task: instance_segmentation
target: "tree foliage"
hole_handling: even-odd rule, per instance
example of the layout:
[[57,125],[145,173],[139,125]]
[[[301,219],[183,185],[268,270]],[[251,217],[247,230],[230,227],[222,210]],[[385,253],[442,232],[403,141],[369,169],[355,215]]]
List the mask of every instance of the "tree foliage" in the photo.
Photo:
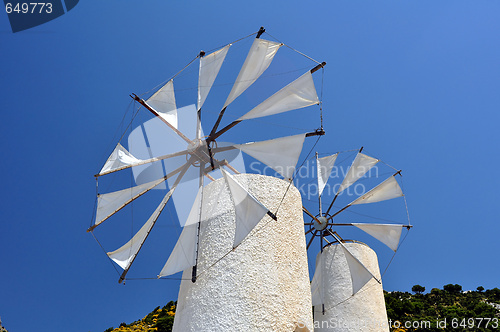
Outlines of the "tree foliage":
[[121,323],[119,328],[113,329],[114,328],[109,328],[103,332],[153,332],[151,331],[160,332],[171,332],[173,327],[173,323],[175,315],[176,306],[176,302],[170,300],[165,306],[161,308],[158,306],[151,312],[142,319],[134,322],[130,324]]
[[[385,296],[387,312],[390,322],[399,322],[404,325],[405,321],[410,326],[417,326],[423,322],[430,322],[430,327],[422,328],[396,328],[396,324],[392,324],[391,331],[414,331],[418,330],[433,331],[439,331],[448,330],[456,332],[467,331],[500,331],[500,311],[493,306],[500,303],[500,289],[496,288],[484,291],[483,290],[462,292],[462,286],[455,284],[444,285],[442,290],[434,287],[429,293],[423,294],[422,286],[418,285],[413,286],[412,291],[416,294],[414,295],[408,292],[385,292]],[[478,325],[481,318],[488,319],[497,319],[499,328],[492,328],[496,324],[491,324],[486,329],[486,319],[481,322],[482,325]],[[437,323],[446,321],[446,328],[437,328]],[[452,327],[452,323],[456,323],[456,327]],[[474,324],[473,328],[468,324]]]

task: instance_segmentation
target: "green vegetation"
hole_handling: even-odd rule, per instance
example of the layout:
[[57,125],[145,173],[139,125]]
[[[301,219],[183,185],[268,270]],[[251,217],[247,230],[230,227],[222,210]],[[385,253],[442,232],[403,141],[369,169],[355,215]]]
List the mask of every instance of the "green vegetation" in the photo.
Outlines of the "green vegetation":
[[[481,285],[474,291],[462,292],[462,286],[455,284],[443,285],[443,289],[435,288],[425,294],[425,287],[418,285],[412,287],[413,294],[406,292],[384,292],[388,317],[391,327],[391,331],[397,332],[412,331],[452,331],[456,332],[469,331],[500,331],[500,289],[496,288],[487,291]],[[142,319],[129,324],[123,323],[117,328],[108,328],[103,332],[171,332],[175,315],[176,302],[171,301],[162,308],[158,307]],[[411,327],[405,329],[405,323]],[[497,309],[492,305],[497,304]],[[401,323],[400,327],[396,322]],[[439,328],[437,323],[441,324]]]
[[130,324],[123,323],[117,328],[110,327],[103,332],[153,332],[151,331],[160,332],[171,332],[172,330],[176,307],[176,302],[171,301],[162,308],[158,307],[156,308],[142,319],[134,322]]
[[460,285],[447,284],[442,289],[434,288],[429,293],[423,294],[425,288],[419,285],[412,286],[412,290],[415,294],[407,292],[385,292],[385,298],[388,317],[391,324],[391,331],[414,331],[418,330],[435,331],[449,330],[454,332],[467,331],[500,331],[500,311],[490,304],[500,304],[500,289],[496,288],[484,291],[483,287],[478,287],[476,291],[463,292]]

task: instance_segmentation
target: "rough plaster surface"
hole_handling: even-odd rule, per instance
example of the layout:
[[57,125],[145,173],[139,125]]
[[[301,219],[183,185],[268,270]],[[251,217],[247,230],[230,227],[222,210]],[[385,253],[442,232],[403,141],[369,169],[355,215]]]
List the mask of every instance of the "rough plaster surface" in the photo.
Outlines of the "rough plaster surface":
[[224,180],[220,179],[208,185],[204,192],[203,212],[206,220],[201,223],[198,268],[198,279],[195,284],[191,282],[191,269],[184,271],[180,288],[173,330],[177,332],[202,331],[234,332],[239,331],[309,331],[302,326],[312,326],[311,296],[303,226],[302,203],[298,190],[292,185],[281,203],[289,183],[269,176],[246,174],[236,175],[237,180],[245,185],[252,194],[274,213],[281,202],[276,222],[266,215],[248,236],[236,249],[232,250],[235,228],[234,224],[235,220],[233,204]]
[[[321,306],[314,306],[314,331],[355,331],[374,332],[389,331],[382,285],[372,278],[359,292],[352,296],[352,283],[348,266],[342,249],[338,244],[326,247],[323,252],[325,261],[323,279],[325,294],[325,314],[323,315]],[[363,243],[344,243],[347,248],[377,279],[381,281],[377,255],[373,250]]]

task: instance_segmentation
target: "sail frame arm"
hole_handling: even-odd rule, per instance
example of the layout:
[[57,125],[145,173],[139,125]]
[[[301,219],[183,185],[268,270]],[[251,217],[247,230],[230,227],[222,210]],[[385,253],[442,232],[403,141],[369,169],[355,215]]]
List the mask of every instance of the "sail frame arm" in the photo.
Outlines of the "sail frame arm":
[[[150,228],[146,234],[144,239],[135,253],[132,257],[126,269],[122,273],[119,279],[120,284],[124,279],[125,281],[125,277],[143,246],[154,226],[162,211],[161,211],[153,222]],[[165,207],[168,202],[172,196],[175,190],[183,177],[191,165],[191,157],[187,163],[183,165],[181,171],[169,192],[167,193],[168,197],[165,203]]]
[[165,155],[158,157],[154,157],[149,159],[143,160],[137,163],[127,165],[111,170],[101,173],[94,175],[94,177],[98,177],[116,172],[125,169],[150,163],[179,156],[188,154],[190,153],[186,150],[182,151],[181,151],[174,153]]
[[179,136],[188,143],[192,143],[192,141],[174,126],[162,117],[161,117],[159,113],[146,103],[143,99],[139,97],[135,94],[131,94],[130,97],[141,104],[141,105],[147,109],[154,115],[157,117],[164,123],[169,127]]
[[[230,129],[237,125],[239,123],[244,120],[235,120],[222,129],[216,132],[211,132],[208,138],[207,139],[207,143],[211,143],[210,142],[215,140]],[[322,128],[318,129],[314,132],[313,132],[306,134],[306,137],[313,136],[322,135],[326,134]],[[312,74],[322,68],[326,65],[326,62],[321,62],[323,63],[319,64],[310,70],[311,74]],[[222,116],[220,113],[219,116],[222,117],[223,113],[221,110]],[[225,111],[225,108],[222,110]],[[215,125],[214,128],[216,129]]]
[[[118,208],[112,213],[105,218],[101,220],[99,224],[91,226],[87,231],[88,232],[92,232],[96,227],[100,225],[106,220],[122,209],[133,201],[151,190],[155,187],[162,183],[169,178],[182,171],[183,167],[187,165],[185,163],[162,178],[164,180],[156,184],[150,188],[136,196],[122,205]],[[191,165],[188,161],[187,164],[188,162],[190,166]]]

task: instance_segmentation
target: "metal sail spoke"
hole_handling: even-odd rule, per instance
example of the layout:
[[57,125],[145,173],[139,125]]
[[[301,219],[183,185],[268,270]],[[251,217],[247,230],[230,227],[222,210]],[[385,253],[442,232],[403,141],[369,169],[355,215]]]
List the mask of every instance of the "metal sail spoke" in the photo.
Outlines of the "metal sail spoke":
[[180,131],[174,126],[162,117],[161,117],[159,113],[151,107],[142,99],[136,95],[132,93],[131,98],[138,102],[144,107],[147,109],[168,126],[179,136],[185,141],[188,143],[191,143],[191,140]]
[[313,233],[311,238],[306,247],[306,250],[309,249],[309,248],[313,241],[318,231],[319,230],[315,230],[314,233]]
[[156,217],[153,221],[146,234],[142,242],[137,250],[133,255],[130,260],[127,266],[124,270],[119,279],[120,284],[125,278],[125,277],[142,247],[150,233],[156,222],[164,207],[172,196],[176,188],[187,171],[191,165],[191,158],[182,168],[176,180],[167,194],[165,198],[160,205],[163,204],[163,207],[160,208],[160,211]]
[[175,157],[189,154],[190,153],[187,150],[181,151],[174,153],[165,155],[144,160],[141,161],[133,164],[127,165],[108,171],[99,174],[93,175],[96,177],[102,176],[108,174],[133,167],[142,165],[150,163]]
[[162,178],[161,178],[154,183],[148,188],[140,192],[132,197],[128,200],[116,207],[117,208],[112,211],[112,213],[107,214],[106,217],[100,220],[94,225],[90,227],[87,231],[88,232],[89,232],[93,231],[96,227],[119,211],[132,202],[138,198],[154,188],[158,185],[162,183],[169,178],[182,171],[184,166],[191,163],[187,162],[181,166],[171,172]]

